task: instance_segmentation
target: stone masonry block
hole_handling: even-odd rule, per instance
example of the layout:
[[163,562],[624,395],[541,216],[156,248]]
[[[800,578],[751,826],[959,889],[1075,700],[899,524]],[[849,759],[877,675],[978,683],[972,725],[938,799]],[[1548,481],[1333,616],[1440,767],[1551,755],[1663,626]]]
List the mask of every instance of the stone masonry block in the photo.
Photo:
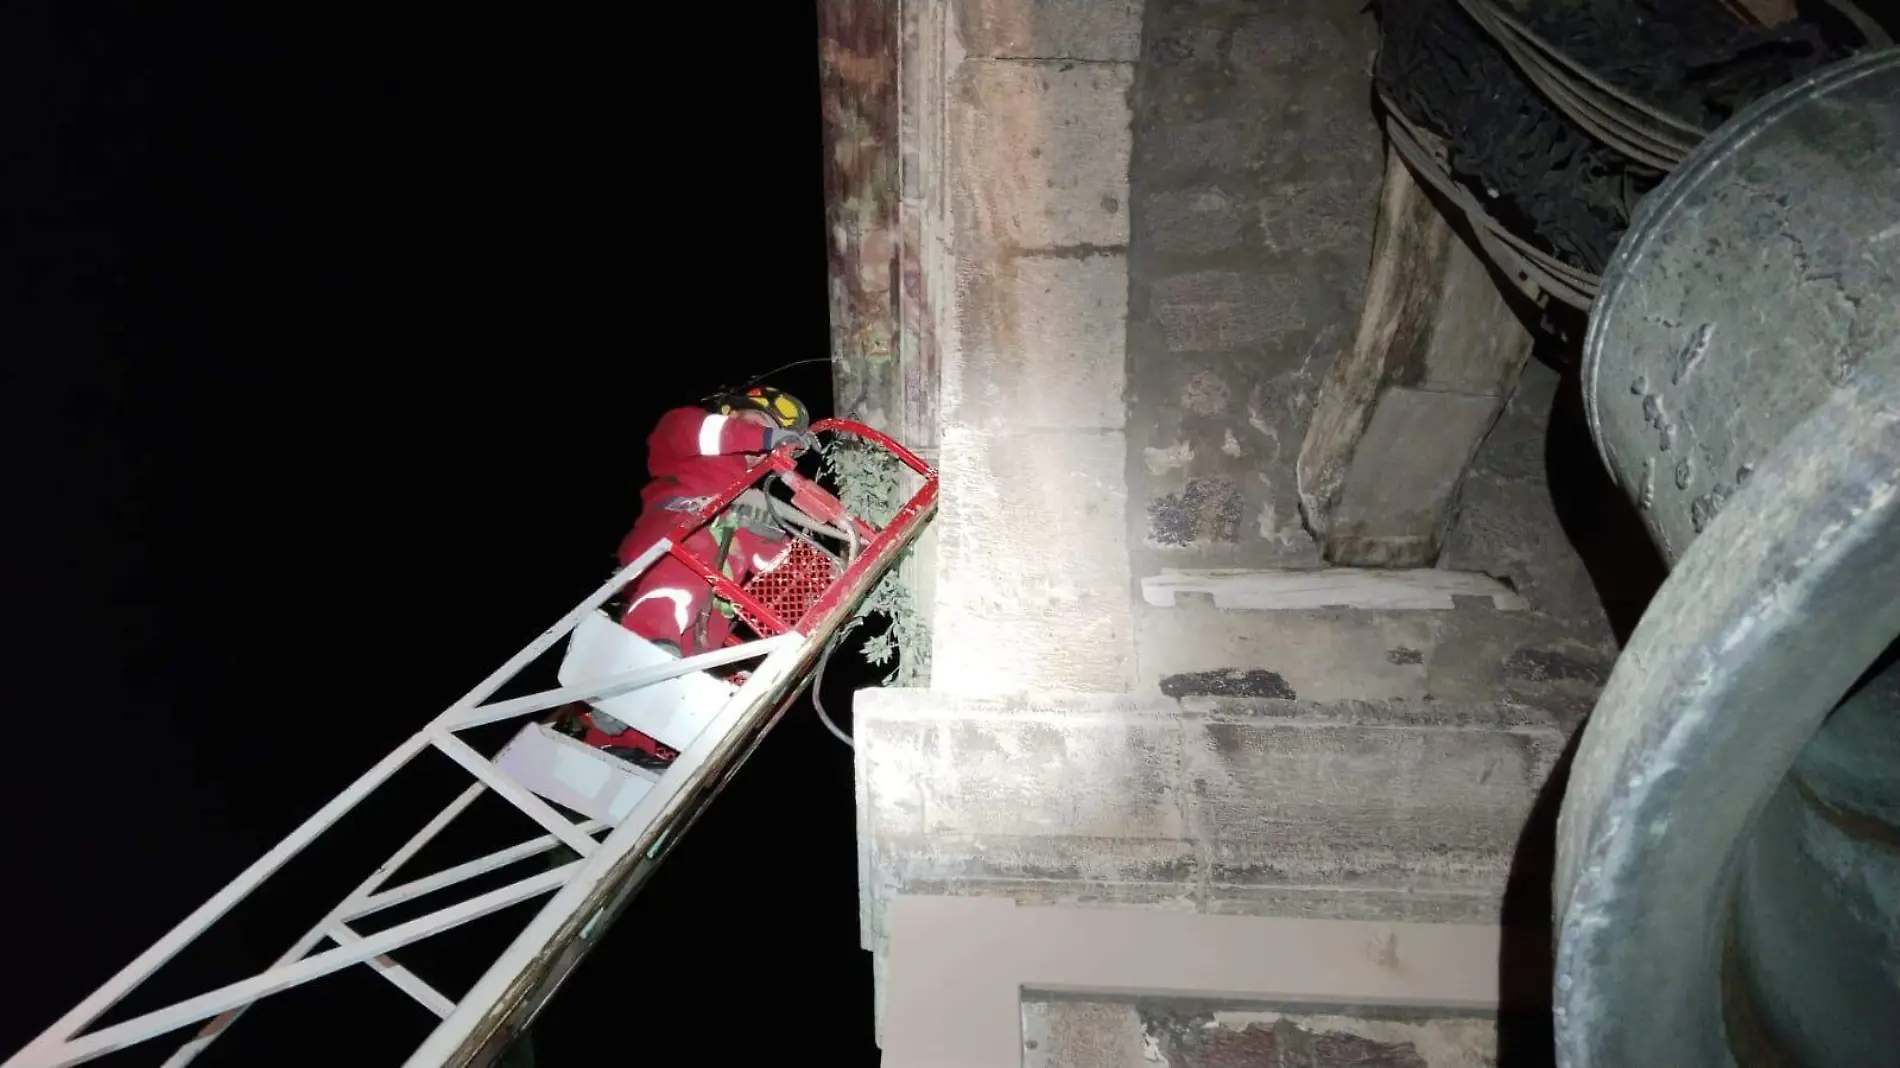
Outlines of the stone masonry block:
[[860,758],[870,822],[882,832],[941,835],[1058,835],[1128,838],[1180,838],[1185,832],[1180,786],[1181,736],[1179,722],[1150,716],[1132,720],[1098,716],[1083,720],[953,718],[940,723],[884,720],[859,714],[866,753]]
[[1046,835],[932,835],[891,836],[876,843],[881,862],[907,889],[941,880],[997,883],[1034,882],[1123,887],[1153,884],[1147,899],[1190,892],[1198,886],[1202,868],[1193,843],[1184,840]]
[[1274,4],[1269,11],[1240,21],[1235,27],[1229,40],[1229,59],[1236,73],[1249,78],[1278,75],[1309,79],[1315,70],[1351,69],[1353,59],[1368,60],[1377,38],[1371,18],[1361,8],[1316,0],[1298,0],[1292,3]]
[[1107,719],[1120,721],[1149,720],[1172,722],[1180,715],[1177,703],[1124,692],[1030,692],[996,696],[958,696],[950,699],[932,689],[884,687],[858,691],[854,713],[877,723],[919,721],[934,723],[951,718],[984,721],[1021,719],[1059,722],[1083,722]]
[[939,773],[925,788],[925,831],[935,834],[1052,834],[1130,838],[1175,838],[1185,833],[1177,777],[1182,755],[1179,725],[1162,722],[1125,723],[1103,720],[1084,723],[1023,721],[982,723],[965,721],[939,727],[939,760],[932,770]]
[[1007,693],[1041,689],[1120,692],[1129,688],[1132,653],[1132,587],[1126,550],[1124,444],[1119,432],[1071,432],[1007,435],[946,425],[940,465],[944,506],[936,523],[940,541],[933,677],[938,688],[961,694]]
[[1441,892],[1375,887],[1345,888],[1304,886],[1296,887],[1213,885],[1206,888],[1204,911],[1213,914],[1246,915],[1320,919],[1434,923],[1492,923],[1498,919],[1500,895],[1497,885],[1483,892]]
[[883,718],[863,708],[862,698],[881,691],[862,690],[853,710],[853,734],[858,776],[861,833],[869,828],[879,837],[895,834],[921,834],[925,828],[926,780],[940,757],[936,750],[938,726],[930,722]]
[[[1073,609],[1056,610],[1045,605],[1027,607],[1015,618],[977,618],[958,602],[940,599],[933,623],[933,686],[946,694],[986,696],[1021,692],[1029,688],[1061,692],[1084,692],[1105,686],[1127,686],[1130,670],[1131,626],[1124,615],[1127,605],[1077,600]],[[1085,641],[1101,645],[1080,646]]]
[[1043,879],[975,879],[953,876],[939,879],[917,878],[902,883],[902,893],[920,896],[972,896],[1008,898],[1020,906],[1134,908],[1184,912],[1200,911],[1200,882],[1143,882]]
[[949,421],[995,429],[1048,428],[1120,429],[1125,422],[1127,267],[1124,255],[1107,253],[1079,256],[1020,255],[988,263],[985,268],[958,272],[964,281],[958,302],[963,347],[962,360],[944,380],[943,412]]
[[1372,886],[1437,890],[1500,886],[1527,818],[1562,749],[1563,735],[1556,731],[1481,731],[1393,726],[1381,728],[1207,722],[1188,741],[1184,755],[1195,831],[1215,843],[1213,882],[1233,884]]
[[1274,273],[1211,270],[1193,272],[1157,279],[1150,289],[1151,308],[1170,351],[1224,351],[1258,346],[1301,330],[1307,322],[1299,276]]
[[960,42],[967,55],[984,58],[1067,59],[1132,62],[1139,56],[1142,3],[1138,0],[961,0],[956,5]]
[[1268,140],[1263,124],[1255,119],[1236,117],[1206,117],[1177,123],[1152,121],[1140,140],[1139,163],[1144,171],[1163,179],[1178,179],[1197,174],[1209,176],[1244,173],[1264,150]]
[[[1331,252],[1348,256],[1362,277],[1370,249],[1379,182],[1376,170],[1369,175],[1348,175],[1307,182],[1285,183],[1274,186],[1258,201],[1259,219],[1266,248],[1277,253],[1302,253]],[[1355,287],[1363,284],[1363,277],[1354,280]]]
[[1156,252],[1175,255],[1202,255],[1239,247],[1250,234],[1250,223],[1242,201],[1215,187],[1208,187],[1157,193],[1146,201],[1142,231],[1148,238],[1149,247]]
[[1152,1068],[1154,1063],[1144,1053],[1145,1035],[1141,1019],[1132,1003],[1025,1000],[1022,1006],[1023,1048],[1022,1068]]
[[954,78],[949,177],[958,248],[1000,246],[1028,249],[1125,246],[1128,239],[1128,176],[1131,147],[1129,91],[1133,77],[1131,64],[965,59]]

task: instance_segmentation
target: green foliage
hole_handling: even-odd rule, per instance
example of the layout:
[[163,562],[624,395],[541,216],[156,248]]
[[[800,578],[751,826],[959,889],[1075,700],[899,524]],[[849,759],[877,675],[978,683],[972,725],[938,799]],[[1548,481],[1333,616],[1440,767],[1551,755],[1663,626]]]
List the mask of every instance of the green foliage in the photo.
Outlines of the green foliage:
[[[889,626],[871,631],[858,648],[867,663],[880,667],[896,666],[884,679],[885,685],[920,685],[928,678],[930,647],[928,624],[901,575],[901,566],[893,566],[860,604],[855,618],[884,617]],[[904,490],[906,470],[899,460],[887,452],[846,436],[827,441],[821,449],[823,470],[847,509],[881,526],[888,524],[908,497]]]

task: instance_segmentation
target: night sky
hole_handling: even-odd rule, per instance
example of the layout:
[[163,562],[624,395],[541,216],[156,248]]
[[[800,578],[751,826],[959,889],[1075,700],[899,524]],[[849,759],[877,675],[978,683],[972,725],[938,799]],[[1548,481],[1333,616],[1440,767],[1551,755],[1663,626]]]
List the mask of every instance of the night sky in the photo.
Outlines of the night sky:
[[[636,510],[646,432],[661,410],[827,348],[814,4],[808,1],[727,9],[589,4],[506,6],[34,3],[0,7],[0,326],[5,519],[5,818],[0,825],[0,1057],[10,1054],[601,581]],[[802,705],[789,716],[536,1026],[539,1064],[743,1063],[817,1056],[830,1065],[871,1064],[869,959],[858,950],[850,756]],[[247,1018],[199,1064],[397,1064],[429,1026],[423,1010],[360,967]],[[373,863],[432,808],[377,810],[362,838],[312,856],[160,992],[183,997],[265,964]],[[823,365],[778,379],[828,412]],[[839,670],[827,689],[842,704],[853,680]],[[496,948],[528,912],[506,912]]]

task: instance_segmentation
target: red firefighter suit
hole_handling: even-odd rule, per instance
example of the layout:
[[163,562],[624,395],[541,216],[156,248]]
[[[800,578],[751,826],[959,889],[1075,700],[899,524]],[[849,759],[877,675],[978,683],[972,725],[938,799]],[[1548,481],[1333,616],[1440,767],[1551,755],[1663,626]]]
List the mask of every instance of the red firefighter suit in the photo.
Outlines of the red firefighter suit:
[[[765,417],[748,414],[727,416],[685,406],[665,413],[648,439],[648,464],[651,480],[642,492],[642,513],[616,553],[623,568],[652,547],[705,498],[720,494],[746,473],[751,458],[768,451],[780,434]],[[646,640],[669,644],[683,656],[722,647],[732,631],[726,605],[714,602],[712,588],[701,576],[669,553],[658,558],[631,586],[621,624]],[[727,529],[733,509],[724,518],[701,528],[685,541],[684,549],[739,583],[774,565],[790,545],[779,531],[744,525],[732,526],[724,566],[719,563],[719,535]],[[595,710],[583,740],[647,766],[662,766],[677,754],[653,739]]]
[[[697,408],[679,408],[665,413],[648,439],[648,466],[652,479],[642,492],[642,515],[620,545],[617,558],[623,567],[647,550],[705,498],[721,493],[746,473],[749,457],[768,452],[777,433],[765,417],[717,415]],[[685,656],[722,647],[732,630],[723,604],[712,604],[712,589],[699,575],[670,555],[661,557],[633,585],[622,624],[647,640],[668,643]],[[733,528],[723,567],[719,563],[718,539],[722,522],[700,528],[683,548],[739,583],[777,563],[790,546],[781,533],[765,525],[741,523]]]

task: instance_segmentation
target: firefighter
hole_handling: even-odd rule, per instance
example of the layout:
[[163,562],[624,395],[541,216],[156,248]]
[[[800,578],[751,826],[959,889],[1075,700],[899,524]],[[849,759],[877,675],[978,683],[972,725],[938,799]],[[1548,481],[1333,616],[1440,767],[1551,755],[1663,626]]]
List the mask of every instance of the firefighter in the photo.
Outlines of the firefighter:
[[[682,407],[665,412],[648,439],[649,482],[643,490],[641,514],[616,553],[621,567],[633,562],[708,498],[727,490],[767,453],[789,442],[811,444],[809,410],[793,395],[768,387],[755,387],[709,399],[700,407]],[[679,657],[721,648],[732,632],[732,610],[695,571],[668,554],[660,557],[631,584],[621,622],[630,631]],[[773,520],[760,492],[748,492],[746,500],[735,504],[687,539],[683,548],[738,583],[777,564],[791,548],[791,542]],[[596,710],[584,740],[648,768],[662,766],[678,754]]]
[[[642,514],[616,554],[622,567],[634,560],[707,498],[726,490],[766,453],[788,442],[809,442],[809,414],[804,405],[789,394],[767,387],[754,387],[743,392],[715,397],[701,408],[678,408],[665,413],[648,439],[648,464],[651,480],[642,492]],[[729,613],[702,578],[670,556],[662,557],[635,582],[622,623],[634,632],[680,656],[720,648],[731,632]],[[684,548],[739,583],[772,566],[790,546],[756,493],[747,495],[759,504],[740,503],[690,537]]]

